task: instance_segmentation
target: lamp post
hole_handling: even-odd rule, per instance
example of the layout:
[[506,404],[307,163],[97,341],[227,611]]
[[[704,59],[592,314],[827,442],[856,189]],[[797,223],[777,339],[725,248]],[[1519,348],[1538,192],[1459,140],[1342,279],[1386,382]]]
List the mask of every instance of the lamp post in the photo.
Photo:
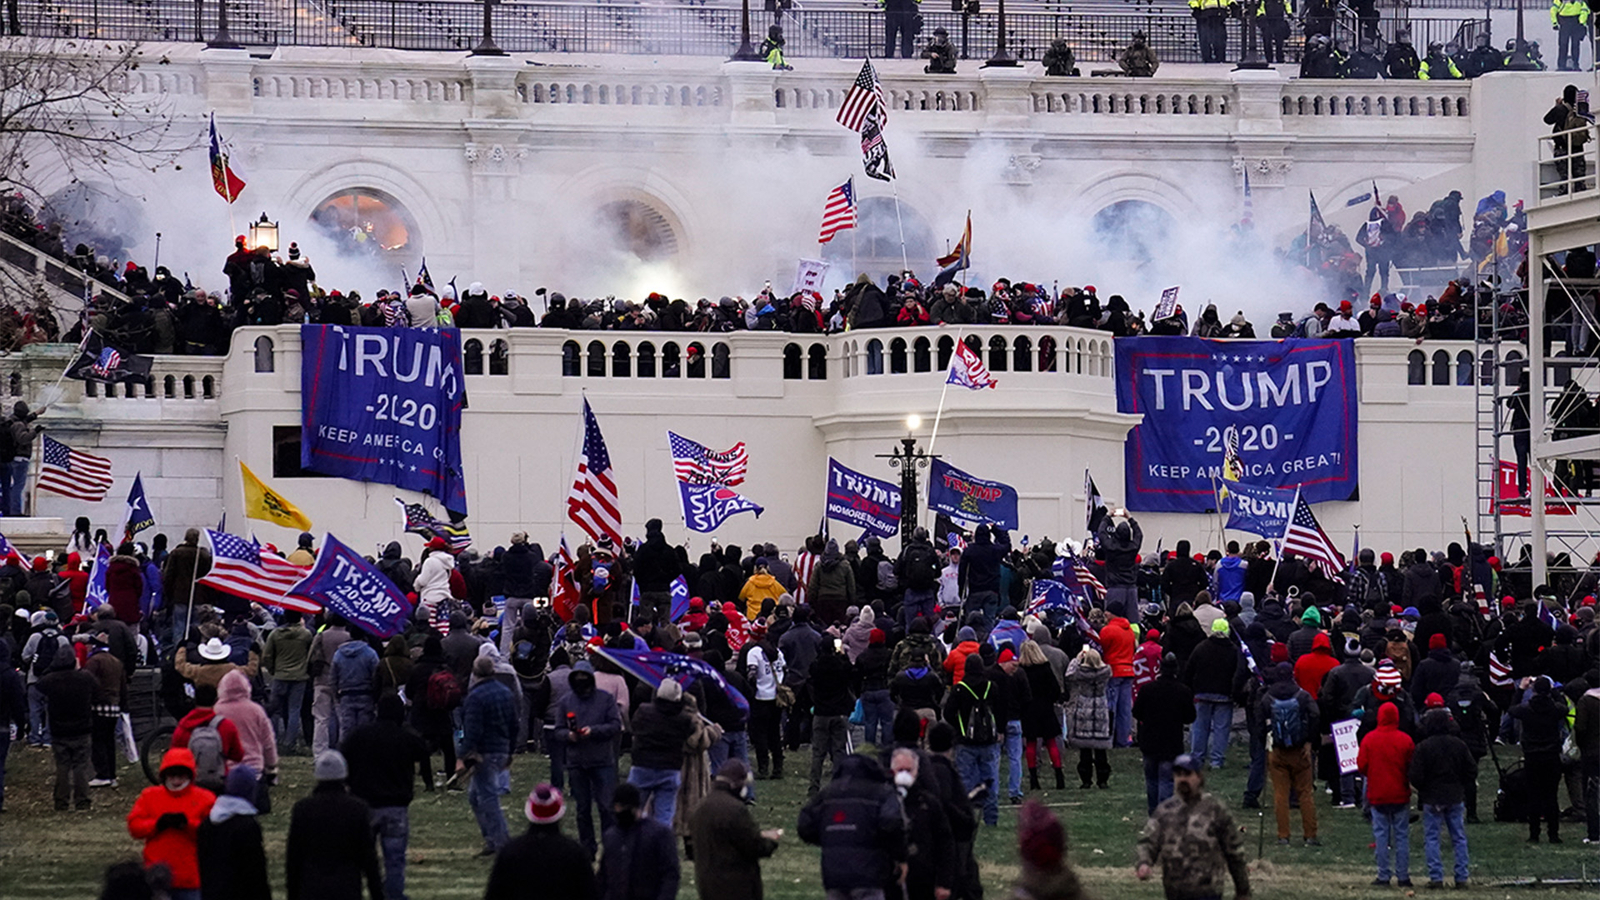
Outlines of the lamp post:
[[471,50],[470,56],[504,56],[508,54],[494,43],[492,32],[492,8],[498,0],[483,0],[483,10],[484,16],[481,40],[479,44]]
[[1528,50],[1528,45],[1524,38],[1523,4],[1522,0],[1518,0],[1516,8],[1516,38],[1513,52],[1506,62],[1506,69],[1514,71],[1537,71],[1538,67]]
[[218,0],[217,29],[212,39],[207,42],[207,49],[242,49],[242,45],[235,41],[229,33],[228,20],[228,0]]
[[1234,70],[1257,70],[1269,68],[1268,64],[1260,55],[1257,40],[1257,17],[1259,13],[1259,0],[1248,0],[1245,5],[1245,15],[1242,20],[1244,32],[1243,37],[1243,55]]
[[[919,494],[917,468],[927,468],[932,460],[939,457],[919,448],[914,433],[900,439],[900,446],[895,448],[888,454],[877,454],[878,458],[888,459],[890,467],[899,469],[901,474],[900,537],[903,546],[909,541],[918,524]],[[914,432],[921,424],[921,416],[914,414],[907,416],[906,423],[909,432]]]
[[1006,27],[1005,4],[1004,0],[998,0],[997,7],[997,37],[996,46],[993,54],[989,60],[985,62],[984,67],[1015,67],[1021,64],[1007,48],[1007,32]]
[[276,253],[279,248],[279,224],[269,220],[264,211],[258,221],[250,223],[248,227],[249,235],[249,244],[251,248],[265,247],[271,252]]
[[740,30],[740,43],[729,61],[759,61],[761,58],[751,41],[750,20],[750,0],[742,0]]

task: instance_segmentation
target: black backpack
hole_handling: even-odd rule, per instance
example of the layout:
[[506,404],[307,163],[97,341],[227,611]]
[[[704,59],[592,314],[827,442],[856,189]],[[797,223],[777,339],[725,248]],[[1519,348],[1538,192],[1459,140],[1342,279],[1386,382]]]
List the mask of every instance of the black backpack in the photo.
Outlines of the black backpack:
[[1522,762],[1518,761],[1505,768],[1500,774],[1499,786],[1494,803],[1494,819],[1499,822],[1525,822],[1527,818],[1527,803],[1530,787],[1528,778]]
[[59,647],[60,635],[46,635],[41,632],[35,655],[30,666],[30,673],[37,678],[46,674],[53,662]]
[[904,569],[908,588],[915,590],[925,590],[937,588],[940,571],[937,555],[929,545],[914,542],[906,551]]
[[965,690],[975,702],[972,708],[970,721],[957,721],[961,731],[969,743],[980,745],[994,744],[999,739],[994,714],[989,699],[993,687],[992,682],[986,682],[984,692],[980,695],[970,687],[969,682],[963,681],[958,687]]

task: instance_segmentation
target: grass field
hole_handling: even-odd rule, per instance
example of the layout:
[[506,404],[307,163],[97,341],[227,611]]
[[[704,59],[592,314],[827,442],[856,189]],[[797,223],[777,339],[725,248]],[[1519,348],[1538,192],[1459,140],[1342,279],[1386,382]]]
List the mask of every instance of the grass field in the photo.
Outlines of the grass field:
[[[125,767],[120,788],[94,790],[95,808],[89,812],[57,813],[52,810],[50,753],[13,745],[7,779],[6,813],[0,816],[0,900],[97,897],[104,867],[117,860],[138,857],[139,845],[127,836],[123,820],[144,780],[135,769]],[[1069,767],[1067,791],[1045,791],[1041,798],[1060,813],[1068,829],[1071,861],[1096,896],[1104,898],[1160,898],[1159,878],[1140,884],[1131,875],[1134,843],[1145,818],[1142,774],[1136,750],[1112,751],[1113,774],[1110,790],[1079,790]],[[1310,896],[1349,898],[1395,897],[1400,891],[1370,887],[1373,875],[1369,829],[1356,810],[1327,810],[1326,795],[1318,795],[1323,848],[1299,847],[1298,814],[1294,818],[1295,844],[1276,847],[1270,814],[1267,810],[1265,852],[1255,876],[1257,897]],[[489,863],[472,857],[481,844],[464,793],[421,793],[413,805],[408,892],[412,899],[481,897]],[[1582,825],[1566,824],[1563,847],[1525,845],[1525,826],[1487,823],[1469,827],[1474,892],[1509,898],[1574,891],[1496,885],[1516,878],[1594,878],[1600,869],[1600,852],[1581,843]],[[795,817],[805,793],[805,778],[795,776],[792,761],[790,776],[782,782],[759,782],[756,815],[764,827],[786,828],[783,846],[764,866],[767,896],[779,900],[822,897],[817,852],[794,838]],[[263,818],[275,895],[282,896],[282,854],[289,807],[311,787],[309,758],[286,759],[274,797],[275,811]],[[1000,827],[982,830],[977,848],[989,897],[1008,896],[1007,885],[1016,872],[1015,808],[1001,807]],[[1262,818],[1237,808],[1244,771],[1231,759],[1229,768],[1213,774],[1208,785],[1234,807],[1253,861]],[[514,834],[522,831],[521,797],[547,774],[543,758],[521,755],[513,768],[513,792],[505,803]],[[1412,829],[1412,875],[1419,887],[1426,881],[1420,823]],[[1483,813],[1487,817],[1495,778],[1491,769],[1482,779]],[[692,866],[685,867],[680,898],[695,898]],[[1596,896],[1593,885],[1581,889],[1582,895]],[[576,834],[569,811],[566,833]]]

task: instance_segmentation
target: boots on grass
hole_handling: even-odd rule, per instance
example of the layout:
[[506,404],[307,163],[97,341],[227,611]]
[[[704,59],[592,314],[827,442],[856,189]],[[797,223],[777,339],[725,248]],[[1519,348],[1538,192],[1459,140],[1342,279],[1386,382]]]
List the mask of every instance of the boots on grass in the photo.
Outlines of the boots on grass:
[[1054,767],[1055,783],[1055,788],[1062,791],[1066,787],[1063,769],[1059,766]]
[[1037,767],[1029,767],[1029,774],[1030,789],[1034,791],[1039,791],[1041,789]]

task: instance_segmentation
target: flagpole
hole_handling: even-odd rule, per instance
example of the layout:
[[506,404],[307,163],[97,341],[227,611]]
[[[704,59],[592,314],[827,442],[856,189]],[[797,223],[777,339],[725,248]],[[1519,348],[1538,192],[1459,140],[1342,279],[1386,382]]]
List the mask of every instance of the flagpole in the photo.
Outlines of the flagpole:
[[906,250],[906,245],[897,187],[895,180],[891,179],[890,183],[895,204],[897,223],[902,254],[902,271],[910,270]]
[[[927,453],[930,459],[933,455],[942,416],[942,410],[946,400],[949,386],[948,365],[945,370],[947,376],[941,389],[940,396],[932,429],[930,436]],[[960,345],[962,329],[958,327],[955,344]],[[920,498],[910,498],[920,508],[922,504]],[[931,512],[931,507],[923,510],[923,519],[926,520],[927,514]],[[953,347],[952,352],[952,363],[955,358],[955,351]]]
[[1278,540],[1277,551],[1275,556],[1271,573],[1268,580],[1268,591],[1272,589],[1275,576],[1283,555],[1283,547],[1289,528],[1293,521],[1294,511],[1298,508],[1301,489],[1301,485],[1297,484],[1295,498],[1290,508],[1290,512],[1285,524],[1283,533]]

